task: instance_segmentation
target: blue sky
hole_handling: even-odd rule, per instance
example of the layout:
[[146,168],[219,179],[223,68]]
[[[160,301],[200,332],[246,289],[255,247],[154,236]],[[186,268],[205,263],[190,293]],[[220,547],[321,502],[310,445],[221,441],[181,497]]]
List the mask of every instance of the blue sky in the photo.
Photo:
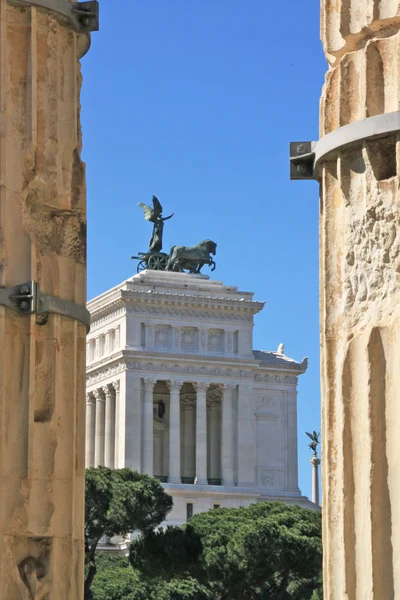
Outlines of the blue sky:
[[137,266],[129,257],[147,248],[151,230],[136,202],[150,203],[152,194],[158,195],[166,214],[175,211],[175,216],[165,225],[164,250],[175,244],[192,245],[207,237],[218,242],[216,278],[247,291],[254,291],[256,299],[267,301],[263,312],[255,318],[254,348],[274,350],[284,341],[286,354],[299,360],[308,355],[309,371],[299,379],[299,476],[302,492],[311,495],[310,455],[304,430],[320,429],[318,254],[318,185],[314,182],[289,182],[288,142],[318,139],[319,100],[326,66],[319,37],[319,0],[275,2],[256,0],[101,0],[101,31],[92,35],[92,48],[83,61],[82,119],[88,191],[88,299],[133,275]]

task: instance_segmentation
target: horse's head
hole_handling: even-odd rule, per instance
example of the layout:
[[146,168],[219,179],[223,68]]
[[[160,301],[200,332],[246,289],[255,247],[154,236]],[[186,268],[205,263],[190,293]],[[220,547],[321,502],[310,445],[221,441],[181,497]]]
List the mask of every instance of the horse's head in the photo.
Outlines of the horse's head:
[[199,245],[203,247],[207,252],[209,254],[215,255],[216,253],[217,244],[211,240],[207,239],[207,240],[202,241]]

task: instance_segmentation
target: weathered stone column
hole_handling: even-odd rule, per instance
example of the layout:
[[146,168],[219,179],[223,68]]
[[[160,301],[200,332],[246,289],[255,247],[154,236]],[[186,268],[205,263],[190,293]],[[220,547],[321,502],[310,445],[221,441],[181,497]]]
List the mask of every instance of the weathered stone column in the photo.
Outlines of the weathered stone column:
[[[399,401],[400,379],[400,212],[399,207],[400,135],[396,133],[373,141],[364,141],[348,147],[322,166],[320,220],[323,450],[322,466],[324,529],[324,599],[388,600],[400,596],[400,420]],[[344,125],[370,117],[400,110],[400,16],[398,0],[322,0],[322,39],[329,66],[321,103],[321,137]]]
[[207,478],[207,430],[206,407],[206,394],[209,384],[207,383],[196,383],[193,384],[196,391],[196,478],[195,483],[201,485],[205,485],[208,483]]
[[145,389],[144,400],[143,423],[142,448],[142,457],[143,463],[142,468],[142,472],[153,476],[153,426],[154,428],[153,419],[153,390],[157,380],[149,379],[145,379],[144,382]]
[[[33,314],[25,317],[11,307],[0,306],[0,598],[28,600],[43,598],[83,599],[84,531],[85,414],[85,352],[86,326],[79,321],[59,314]],[[65,20],[63,25],[52,12],[5,0],[0,0],[0,287],[9,288],[33,280],[39,283],[41,293],[86,306],[86,235],[85,170],[80,158],[81,148],[79,105],[81,78],[78,58],[87,41],[76,34]]]
[[168,383],[170,391],[169,434],[169,476],[168,481],[171,483],[181,483],[181,441],[180,418],[180,390],[183,384],[181,381],[172,381]]

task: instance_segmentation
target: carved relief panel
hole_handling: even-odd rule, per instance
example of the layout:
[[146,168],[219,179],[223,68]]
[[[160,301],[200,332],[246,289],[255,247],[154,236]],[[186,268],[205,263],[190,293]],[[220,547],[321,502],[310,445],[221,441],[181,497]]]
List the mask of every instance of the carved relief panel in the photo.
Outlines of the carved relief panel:
[[154,344],[155,348],[166,349],[171,347],[172,343],[172,334],[171,327],[167,325],[159,325],[155,327],[154,338]]
[[209,329],[208,331],[207,348],[209,352],[217,352],[222,353],[225,349],[225,334],[224,330],[220,329]]
[[184,327],[181,330],[181,348],[185,350],[198,350],[199,346],[199,341],[198,328]]

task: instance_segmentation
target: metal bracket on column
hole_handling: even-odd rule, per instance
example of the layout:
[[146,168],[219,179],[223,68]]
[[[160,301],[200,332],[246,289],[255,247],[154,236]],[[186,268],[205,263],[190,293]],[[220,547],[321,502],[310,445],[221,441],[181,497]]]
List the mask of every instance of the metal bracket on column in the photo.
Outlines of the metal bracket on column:
[[99,30],[99,4],[98,0],[94,0],[77,2],[72,2],[69,0],[10,0],[13,4],[20,5],[28,5],[48,10],[64,17],[76,32],[81,33],[88,33]]
[[[39,285],[36,281],[31,281],[20,285],[8,288],[0,288],[0,304],[16,311],[23,315],[38,314],[44,315],[49,314],[56,314],[68,317],[84,323],[89,331],[90,327],[90,314],[86,308],[73,302],[44,294],[40,292]],[[43,324],[47,321],[43,320]]]
[[317,142],[290,142],[290,180],[308,180],[312,179],[319,180],[320,176],[320,167],[324,161],[336,158],[339,152],[351,145],[365,141],[384,137],[400,132],[400,111],[379,115],[351,123],[332,131]]

